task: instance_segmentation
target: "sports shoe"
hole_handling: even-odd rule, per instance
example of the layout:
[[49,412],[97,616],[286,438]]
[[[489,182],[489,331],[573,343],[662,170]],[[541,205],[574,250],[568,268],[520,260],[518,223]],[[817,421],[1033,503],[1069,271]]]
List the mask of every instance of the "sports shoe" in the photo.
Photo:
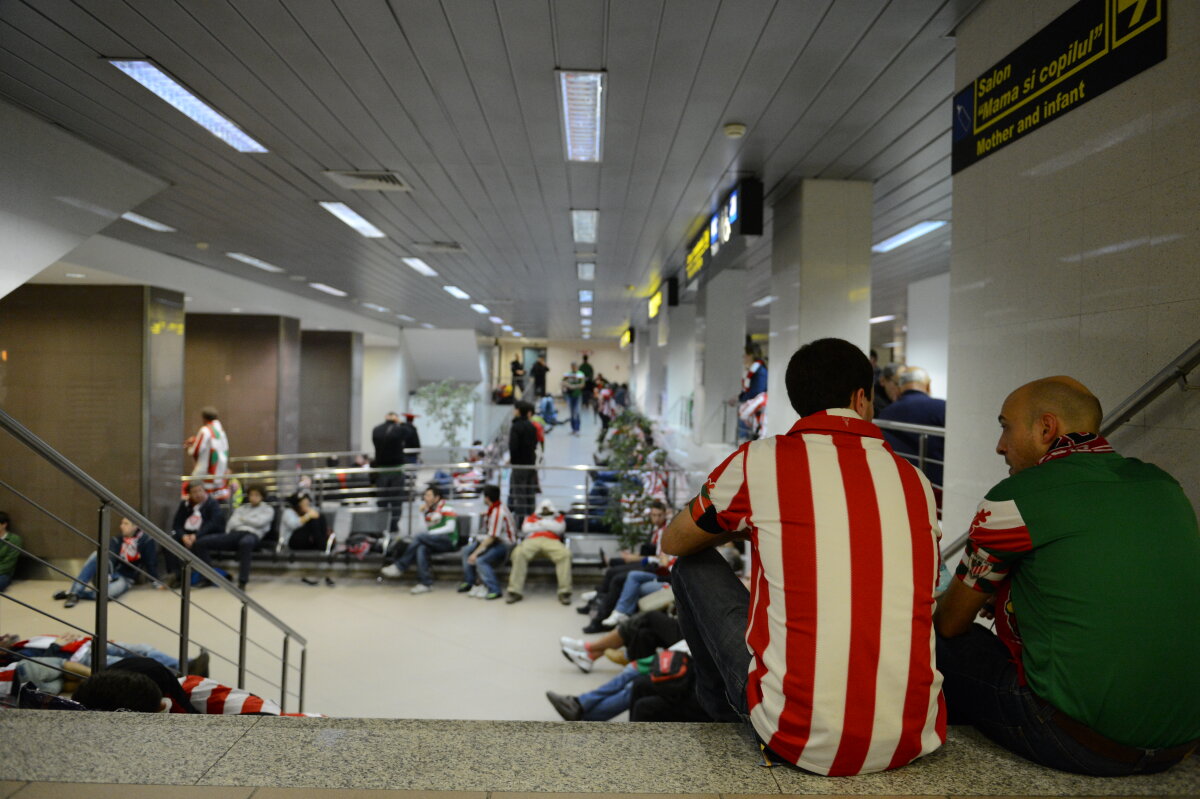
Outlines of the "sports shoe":
[[464,581],[458,585],[456,590],[458,593],[462,593],[473,592],[473,587],[471,584]]
[[585,651],[579,650],[564,646],[562,652],[567,660],[576,665],[579,669],[585,673],[591,673],[594,663]]
[[565,721],[577,721],[581,720],[583,713],[583,709],[577,697],[568,695],[564,695],[558,694],[552,691],[547,691],[546,696],[554,708]]
[[473,598],[485,598],[489,593],[485,585],[475,585],[470,591],[468,595]]
[[402,571],[393,563],[384,566],[381,570],[381,574],[386,577],[395,578],[402,576]]
[[210,662],[210,656],[207,650],[201,648],[200,654],[196,657],[190,660],[187,665],[187,675],[195,675],[207,678],[209,676]]
[[522,600],[523,598],[522,594],[517,592],[509,591],[506,595],[505,600],[506,604],[513,604]]
[[411,589],[410,593],[414,595],[429,593],[433,591],[432,586],[427,585],[423,584],[418,584]]
[[558,600],[561,605],[568,606],[571,604],[572,598],[572,593],[569,591],[560,591],[557,596]]
[[562,636],[560,639],[560,646],[580,650],[585,650],[585,642],[582,640],[567,636]]
[[629,619],[629,615],[616,610],[614,610],[610,616],[599,623],[602,625],[612,628],[617,626],[623,622]]
[[492,592],[485,594],[482,598],[486,600],[495,600],[500,598],[501,594],[497,592]]
[[69,608],[75,607],[80,602],[80,597],[76,594],[72,593],[68,593],[65,598],[64,607]]
[[583,602],[588,603],[595,599],[597,595],[597,591],[592,590],[584,593],[580,597]]
[[66,599],[68,595],[69,591],[59,590],[53,595],[53,599],[57,601],[61,601]]

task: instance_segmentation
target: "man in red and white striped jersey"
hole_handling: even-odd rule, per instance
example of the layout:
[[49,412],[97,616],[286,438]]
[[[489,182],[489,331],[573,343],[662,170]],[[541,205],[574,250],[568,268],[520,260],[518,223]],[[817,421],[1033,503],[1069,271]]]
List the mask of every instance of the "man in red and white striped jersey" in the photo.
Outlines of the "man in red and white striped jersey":
[[[865,354],[841,339],[821,339],[802,347],[787,364],[786,385],[790,402],[801,417],[788,433],[744,444],[711,473],[703,490],[673,521],[665,536],[663,550],[679,556],[672,579],[682,628],[694,658],[698,698],[716,721],[748,719],[759,738],[778,758],[823,775],[851,775],[899,767],[938,748],[945,741],[945,711],[933,651],[932,613],[939,566],[939,528],[929,480],[887,446],[879,429],[871,424],[873,371]],[[752,542],[749,592],[713,547],[740,537]]]

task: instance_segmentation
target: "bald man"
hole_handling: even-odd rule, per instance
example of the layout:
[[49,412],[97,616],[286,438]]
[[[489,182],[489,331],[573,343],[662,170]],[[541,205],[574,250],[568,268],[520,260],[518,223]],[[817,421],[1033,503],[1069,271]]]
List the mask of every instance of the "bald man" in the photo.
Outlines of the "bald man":
[[[1194,750],[1200,738],[1200,695],[1194,674],[1200,661],[1200,635],[1196,635],[1195,588],[1200,570],[1200,538],[1195,513],[1178,483],[1158,467],[1118,455],[1098,433],[1102,410],[1096,397],[1077,380],[1062,376],[1041,379],[1020,387],[1005,399],[999,417],[1001,434],[995,450],[1008,463],[1010,476],[990,490],[974,515],[968,543],[954,580],[935,611],[936,653],[951,724],[972,724],[998,743],[1032,761],[1067,771],[1103,777],[1164,771]],[[977,614],[995,620],[996,635],[974,621]]]

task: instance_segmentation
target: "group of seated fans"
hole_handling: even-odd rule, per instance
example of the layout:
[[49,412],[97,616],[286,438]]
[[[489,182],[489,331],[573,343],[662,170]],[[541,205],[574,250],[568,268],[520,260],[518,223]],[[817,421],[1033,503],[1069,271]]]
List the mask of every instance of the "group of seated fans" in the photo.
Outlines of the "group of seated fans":
[[[584,695],[546,694],[553,707],[567,721],[603,721],[629,711],[631,720],[747,722],[766,759],[826,775],[852,775],[901,767],[942,747],[950,724],[968,724],[1021,757],[1060,770],[1106,777],[1159,772],[1187,758],[1200,744],[1200,697],[1193,674],[1200,652],[1188,597],[1200,567],[1200,537],[1194,509],[1177,481],[1158,467],[1119,455],[1100,434],[1101,404],[1085,386],[1070,377],[1048,377],[1019,386],[1000,404],[998,452],[1010,471],[979,503],[955,577],[939,592],[941,525],[930,480],[890,446],[873,420],[874,372],[865,354],[845,340],[821,339],[800,347],[787,364],[785,388],[799,419],[787,433],[743,444],[712,471],[697,495],[672,520],[663,501],[649,504],[646,545],[609,559],[601,583],[582,598],[590,640],[563,637],[558,644],[565,659],[587,673],[604,657],[624,666],[617,676]],[[518,523],[490,483],[481,489],[486,509],[477,533],[462,541],[458,515],[437,484],[425,489],[420,507],[427,528],[391,554],[381,574],[394,578],[417,566],[416,595],[432,589],[431,555],[460,551],[463,575],[457,590],[475,599],[521,601],[530,560],[546,557],[555,565],[558,602],[572,602],[572,574],[564,514],[544,499]],[[175,538],[207,562],[213,549],[250,551],[270,523],[254,486],[228,523],[197,481],[176,513]],[[125,590],[138,563],[154,563],[153,545],[126,523],[113,547],[113,593]],[[299,502],[286,523],[291,537],[319,544],[327,531]],[[94,558],[63,598],[70,604],[89,596],[83,586],[95,575]],[[158,679],[160,705],[180,706],[171,683]],[[164,672],[172,667],[150,652],[140,651]],[[748,569],[741,569],[740,542],[747,542]],[[498,571],[512,561],[503,592]]]

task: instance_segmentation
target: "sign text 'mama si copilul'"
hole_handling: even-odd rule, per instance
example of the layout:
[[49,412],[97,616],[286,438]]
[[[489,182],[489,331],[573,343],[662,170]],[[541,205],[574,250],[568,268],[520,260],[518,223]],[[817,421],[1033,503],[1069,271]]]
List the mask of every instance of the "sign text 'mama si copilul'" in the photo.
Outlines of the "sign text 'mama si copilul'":
[[1166,58],[1166,0],[1081,0],[955,95],[953,106],[952,174],[962,169],[1107,91]]

